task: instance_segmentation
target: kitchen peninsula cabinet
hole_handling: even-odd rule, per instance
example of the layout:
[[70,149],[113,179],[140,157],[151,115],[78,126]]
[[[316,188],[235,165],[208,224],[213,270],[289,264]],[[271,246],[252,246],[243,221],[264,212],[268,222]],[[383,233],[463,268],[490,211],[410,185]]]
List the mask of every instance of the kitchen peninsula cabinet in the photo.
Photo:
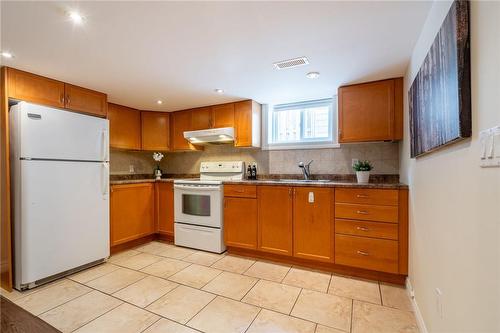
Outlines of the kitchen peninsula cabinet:
[[403,131],[403,78],[395,78],[386,80],[343,86],[338,89],[338,105],[339,143],[345,143],[380,141],[394,141],[402,139]]
[[110,244],[112,247],[156,233],[155,220],[155,183],[139,183],[137,184],[130,184],[112,185],[110,195]]
[[108,108],[108,114],[110,134],[109,143],[112,148],[136,150],[141,150],[141,112],[138,110],[115,104],[109,103]]

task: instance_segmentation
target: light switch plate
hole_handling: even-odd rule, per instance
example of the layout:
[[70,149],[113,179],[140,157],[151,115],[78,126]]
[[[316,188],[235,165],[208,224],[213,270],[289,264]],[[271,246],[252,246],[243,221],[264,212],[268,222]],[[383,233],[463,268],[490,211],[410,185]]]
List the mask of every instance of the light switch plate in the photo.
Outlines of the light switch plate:
[[314,192],[309,192],[308,197],[308,202],[310,203],[314,203]]
[[495,127],[491,128],[481,131],[479,135],[480,149],[480,166],[484,168],[487,167],[500,167],[500,125]]

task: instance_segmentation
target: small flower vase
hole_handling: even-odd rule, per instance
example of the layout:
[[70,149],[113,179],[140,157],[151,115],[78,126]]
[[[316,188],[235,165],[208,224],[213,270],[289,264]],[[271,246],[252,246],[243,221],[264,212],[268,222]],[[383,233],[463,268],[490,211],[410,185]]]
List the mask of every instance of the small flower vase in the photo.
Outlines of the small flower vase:
[[154,173],[156,180],[160,180],[162,175],[162,172],[160,168],[158,166],[157,170],[156,168]]
[[370,171],[356,171],[357,181],[359,183],[368,183],[369,181]]

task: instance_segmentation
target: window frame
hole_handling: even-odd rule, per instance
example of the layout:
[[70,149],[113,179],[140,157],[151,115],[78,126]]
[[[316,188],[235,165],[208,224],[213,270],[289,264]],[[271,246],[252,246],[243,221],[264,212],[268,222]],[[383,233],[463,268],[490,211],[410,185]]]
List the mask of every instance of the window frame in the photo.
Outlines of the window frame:
[[274,105],[264,104],[263,106],[262,129],[262,150],[277,150],[300,149],[340,148],[338,141],[338,113],[337,96],[333,96],[329,98],[282,104],[278,104],[280,109],[286,109],[287,107],[300,109],[308,105],[312,106],[331,99],[331,120],[329,124],[329,132],[332,136],[324,140],[319,139],[303,139],[304,123],[303,124],[304,115],[301,111],[301,123],[300,130],[301,142],[273,142],[273,137],[277,134],[272,130],[277,126],[274,117],[275,119]]

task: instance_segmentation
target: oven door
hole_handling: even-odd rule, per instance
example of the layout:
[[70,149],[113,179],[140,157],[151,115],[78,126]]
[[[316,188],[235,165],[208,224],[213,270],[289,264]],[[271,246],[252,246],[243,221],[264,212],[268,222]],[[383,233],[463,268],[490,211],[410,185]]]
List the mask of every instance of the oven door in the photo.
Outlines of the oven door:
[[174,216],[175,222],[218,228],[222,228],[222,186],[218,185],[200,185],[174,184]]

